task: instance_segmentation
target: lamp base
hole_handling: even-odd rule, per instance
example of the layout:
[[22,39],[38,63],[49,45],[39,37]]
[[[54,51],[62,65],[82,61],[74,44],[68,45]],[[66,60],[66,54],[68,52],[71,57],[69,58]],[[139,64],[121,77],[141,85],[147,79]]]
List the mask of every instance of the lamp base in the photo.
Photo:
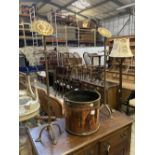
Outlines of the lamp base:
[[61,135],[64,131],[60,126],[59,124],[48,124],[44,126],[41,130],[39,134],[39,137],[34,141],[39,142],[43,141],[41,139],[42,131],[43,133],[44,129],[48,129],[47,130],[51,138],[52,142],[52,144],[56,145],[57,144],[57,140],[55,132],[53,127],[56,126],[57,126],[59,130],[59,134]]

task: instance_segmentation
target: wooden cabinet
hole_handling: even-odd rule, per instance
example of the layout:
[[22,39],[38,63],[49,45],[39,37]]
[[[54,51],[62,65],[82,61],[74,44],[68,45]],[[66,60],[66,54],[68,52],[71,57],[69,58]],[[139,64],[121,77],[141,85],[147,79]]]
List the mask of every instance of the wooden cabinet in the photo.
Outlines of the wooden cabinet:
[[130,142],[131,130],[128,126],[127,128],[124,128],[106,137],[99,141],[99,154],[102,155],[127,155],[129,154]]
[[[29,129],[29,135],[31,142],[33,146],[33,150],[34,154],[39,155],[92,155],[129,155],[130,153],[130,143],[131,131],[132,119],[127,116],[116,111],[112,114],[112,118],[108,118],[104,113],[100,113],[100,126],[99,130],[95,133],[91,135],[87,136],[78,136],[72,135],[66,132],[65,132],[59,137],[56,145],[52,145],[51,141],[47,132],[48,131],[44,131],[42,137],[42,143],[35,142],[36,137],[37,138],[42,127],[41,126],[33,129]],[[57,123],[60,124],[65,130],[65,121],[63,118],[62,120],[58,120]]]
[[78,151],[76,151],[73,153],[69,155],[98,155],[98,144],[97,143],[95,144],[91,144],[88,146],[83,148]]
[[[118,109],[118,91],[119,85],[112,82],[108,82],[106,83],[107,93],[107,103],[110,107],[110,108],[114,109]],[[96,90],[101,94],[101,101],[100,99],[101,104],[104,104],[104,83],[103,85],[101,81],[101,83],[97,83],[84,80],[80,80],[80,87],[81,89]]]
[[[135,88],[135,74],[131,73],[122,73],[122,88],[130,90],[134,90]],[[106,73],[106,79],[107,81],[119,84],[119,72],[115,71],[107,70]]]
[[130,141],[131,133],[131,129],[130,127],[126,127],[122,129],[117,131],[112,134],[105,137],[94,144],[90,144],[90,145],[79,150],[74,153],[70,154],[71,155],[129,155]]

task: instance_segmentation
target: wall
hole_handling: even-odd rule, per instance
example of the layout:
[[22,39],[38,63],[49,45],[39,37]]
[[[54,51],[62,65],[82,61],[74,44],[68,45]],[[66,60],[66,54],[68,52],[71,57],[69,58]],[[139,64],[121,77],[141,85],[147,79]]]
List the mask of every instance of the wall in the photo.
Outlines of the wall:
[[[44,49],[43,46],[33,48],[32,46],[27,46],[23,48],[18,49],[22,52],[21,53],[25,54],[25,55],[28,60],[31,66],[40,64],[40,57],[44,57],[43,53],[41,53],[43,50]],[[58,47],[58,51],[61,53],[65,52],[69,52],[73,53],[75,52],[79,53],[79,54],[83,59],[83,53],[85,52],[92,53],[105,54],[103,53],[104,47],[67,47],[63,46],[65,47]],[[50,52],[56,47],[54,46],[47,46],[47,51]],[[105,64],[104,63],[104,59],[102,56],[101,61],[101,65]],[[95,65],[98,65],[98,61],[97,59],[94,61]],[[37,54],[37,50],[40,54],[34,55],[34,52],[35,50]],[[83,64],[85,63],[84,60],[82,60]]]
[[[75,52],[79,53],[80,57],[84,58],[83,57],[83,53],[85,52],[92,53],[105,54],[103,53],[104,47],[72,47],[74,48],[70,47],[68,48],[69,52],[74,53]],[[104,57],[102,57],[101,60],[101,65],[105,64],[104,63]],[[96,58],[94,61],[95,66],[96,65],[98,65],[98,62]],[[84,61],[83,59],[83,63],[86,63]]]
[[112,18],[108,20],[108,19],[104,21],[103,20],[100,24],[104,27],[108,29],[112,32],[113,36],[119,36],[130,35],[134,35],[135,33],[135,16],[131,15],[130,18],[129,22],[128,23],[121,32],[119,35],[118,33],[122,28],[129,18],[129,15],[125,15],[123,16]]

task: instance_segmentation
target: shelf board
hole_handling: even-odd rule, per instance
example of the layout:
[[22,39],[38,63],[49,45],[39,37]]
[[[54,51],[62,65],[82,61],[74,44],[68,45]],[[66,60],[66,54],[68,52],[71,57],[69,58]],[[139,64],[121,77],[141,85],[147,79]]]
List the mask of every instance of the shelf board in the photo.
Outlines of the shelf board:
[[[136,66],[133,64],[127,63],[123,63],[122,66],[128,66],[131,67],[129,66],[134,67]],[[109,65],[114,65],[118,66],[120,64],[118,63],[112,63]]]
[[[22,36],[19,36],[19,39],[27,39],[32,40],[32,37],[30,36],[24,36],[26,37]],[[38,40],[41,40],[43,38],[39,37],[38,36]]]
[[29,36],[23,37],[25,36],[19,36],[19,39],[28,39],[32,40],[32,37],[27,37]]
[[[132,81],[127,80],[129,81],[122,80],[122,88],[132,90],[136,89],[135,88],[135,86],[134,81],[130,80]],[[116,79],[107,78],[105,79],[109,82],[111,82],[119,84],[119,79]]]
[[29,28],[19,28],[19,30],[26,31],[30,31],[31,32]]
[[24,17],[30,17],[30,15],[28,14],[19,14],[19,16]]
[[[106,72],[111,73],[115,73],[119,74],[119,71],[113,70],[106,70]],[[135,74],[133,73],[127,73],[129,72],[125,73],[127,72],[122,72],[122,75],[128,75],[135,76]]]
[[110,41],[110,42],[114,40],[112,39],[123,38],[135,38],[135,35],[128,35],[124,36],[113,36],[107,40]]

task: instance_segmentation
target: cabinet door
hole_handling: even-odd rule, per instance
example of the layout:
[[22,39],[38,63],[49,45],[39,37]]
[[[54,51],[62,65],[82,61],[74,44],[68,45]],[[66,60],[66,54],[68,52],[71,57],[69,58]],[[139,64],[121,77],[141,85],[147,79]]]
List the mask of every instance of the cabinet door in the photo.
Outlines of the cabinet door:
[[129,155],[130,144],[131,128],[132,127],[127,127],[125,128],[120,130],[106,137],[101,140],[100,139],[99,146],[99,154],[102,155]]
[[90,145],[85,147],[79,150],[72,154],[73,155],[98,155],[98,145],[96,144],[92,144]]
[[119,108],[118,101],[118,86],[114,86],[116,87],[112,87],[108,89],[107,95],[108,105],[110,105],[110,107],[114,109],[118,109]]

